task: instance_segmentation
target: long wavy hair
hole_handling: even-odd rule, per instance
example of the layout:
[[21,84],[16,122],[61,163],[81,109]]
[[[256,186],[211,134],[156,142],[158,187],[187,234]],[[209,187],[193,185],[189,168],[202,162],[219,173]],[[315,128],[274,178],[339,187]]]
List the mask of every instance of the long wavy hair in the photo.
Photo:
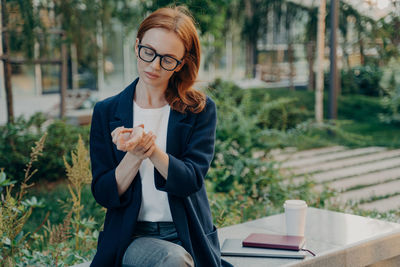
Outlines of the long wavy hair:
[[137,35],[137,38],[141,41],[146,31],[153,28],[162,28],[174,32],[180,38],[183,43],[185,48],[184,63],[183,67],[172,75],[169,81],[168,87],[165,93],[165,97],[171,108],[179,112],[184,113],[188,111],[195,113],[199,113],[204,109],[206,102],[206,97],[204,93],[196,90],[192,87],[197,77],[200,65],[200,59],[201,55],[199,38],[196,29],[194,20],[191,14],[187,8],[183,6],[161,8],[152,13],[140,24]]

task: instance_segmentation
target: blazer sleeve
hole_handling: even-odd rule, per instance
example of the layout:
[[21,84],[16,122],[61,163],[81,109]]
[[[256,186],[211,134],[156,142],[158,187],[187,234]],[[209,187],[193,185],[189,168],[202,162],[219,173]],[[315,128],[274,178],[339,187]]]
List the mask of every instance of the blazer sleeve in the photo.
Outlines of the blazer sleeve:
[[129,203],[132,195],[130,188],[121,196],[119,196],[116,182],[115,171],[117,166],[116,161],[113,155],[113,143],[108,128],[107,113],[101,102],[100,102],[95,105],[92,117],[90,136],[90,156],[92,172],[92,180],[91,187],[92,193],[95,199],[99,204],[108,209],[123,207]]
[[213,158],[214,151],[216,124],[217,119],[216,114],[216,107],[214,102],[208,97],[205,109],[199,113],[196,119],[193,130],[188,142],[182,146],[184,146],[182,155],[178,157],[168,154],[169,158],[168,174],[167,179],[163,178],[156,168],[155,170],[155,184],[157,189],[158,189],[179,197],[186,197],[200,190],[203,186],[204,180]]

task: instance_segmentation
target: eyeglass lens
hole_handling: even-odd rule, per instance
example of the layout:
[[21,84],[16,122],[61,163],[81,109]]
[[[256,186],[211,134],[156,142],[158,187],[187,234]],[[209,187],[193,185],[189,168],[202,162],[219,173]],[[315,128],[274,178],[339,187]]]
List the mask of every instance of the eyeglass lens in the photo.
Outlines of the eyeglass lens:
[[161,60],[161,62],[160,63],[163,68],[167,70],[172,70],[176,68],[178,64],[178,61],[175,59],[169,56],[163,56],[159,55],[152,49],[147,47],[141,46],[139,50],[139,55],[141,59],[147,62],[151,62],[158,56],[156,55],[160,56]]

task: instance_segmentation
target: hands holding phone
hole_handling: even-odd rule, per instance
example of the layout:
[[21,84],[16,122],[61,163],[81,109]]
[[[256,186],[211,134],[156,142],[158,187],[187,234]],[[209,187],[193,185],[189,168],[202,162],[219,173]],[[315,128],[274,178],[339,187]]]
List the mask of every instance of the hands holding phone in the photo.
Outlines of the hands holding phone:
[[150,131],[147,133],[145,133],[143,124],[132,128],[118,127],[111,134],[113,143],[117,146],[117,149],[122,151],[131,153],[141,159],[145,159],[151,156],[154,151],[156,147],[155,141],[157,137]]

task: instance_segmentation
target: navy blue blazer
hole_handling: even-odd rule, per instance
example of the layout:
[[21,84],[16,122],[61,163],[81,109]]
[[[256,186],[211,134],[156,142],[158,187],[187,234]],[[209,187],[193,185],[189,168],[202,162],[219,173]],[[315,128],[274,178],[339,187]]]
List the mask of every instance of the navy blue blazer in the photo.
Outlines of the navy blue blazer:
[[[220,248],[216,229],[213,223],[204,183],[204,179],[213,158],[216,126],[216,109],[215,104],[208,96],[204,111],[196,114],[190,112],[180,113],[171,109],[167,133],[167,146],[166,151],[169,157],[168,176],[166,181],[155,168],[155,184],[157,189],[167,192],[172,217],[179,237],[183,246],[192,256],[196,266],[221,266]],[[134,231],[141,204],[141,181],[139,171],[132,183],[123,195],[118,195],[115,173],[116,168],[126,153],[118,150],[112,141],[111,132],[119,126],[133,128],[133,101],[134,93],[138,79],[120,93],[97,103],[94,108],[92,119],[90,135],[90,154],[93,180],[91,186],[93,195],[97,202],[107,209],[104,225],[104,230],[99,233],[97,252],[90,266],[120,266],[125,251],[129,245]],[[222,265],[231,265],[222,260]]]

